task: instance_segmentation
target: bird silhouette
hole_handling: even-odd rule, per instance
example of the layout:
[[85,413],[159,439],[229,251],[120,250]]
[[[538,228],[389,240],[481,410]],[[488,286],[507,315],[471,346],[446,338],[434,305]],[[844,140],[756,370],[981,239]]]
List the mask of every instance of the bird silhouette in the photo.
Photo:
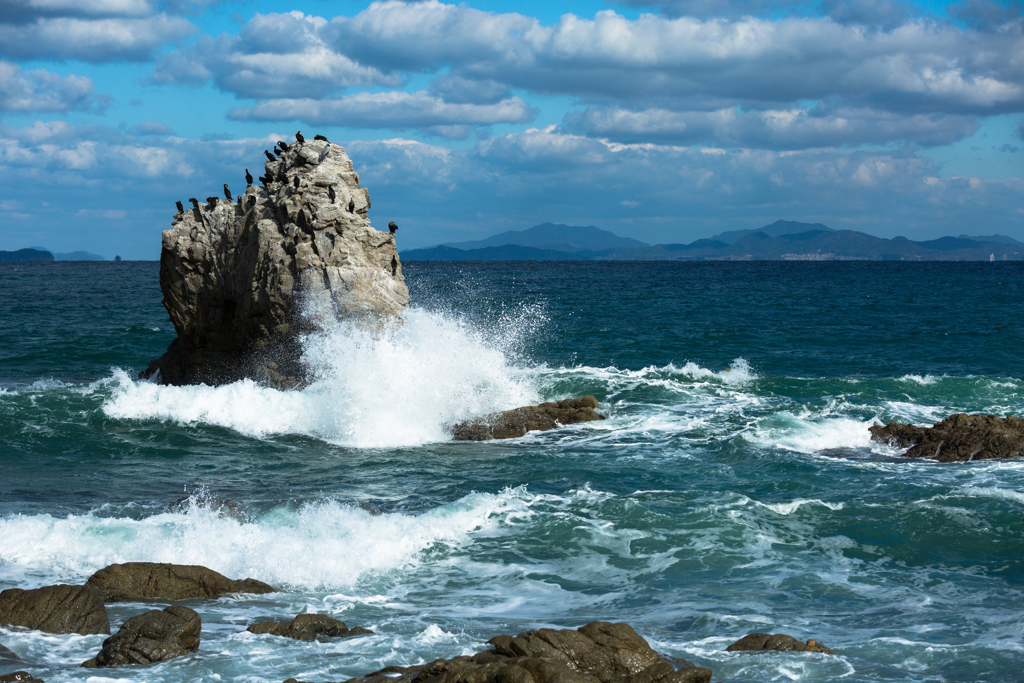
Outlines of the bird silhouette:
[[388,226],[389,230],[391,234],[395,234],[398,228],[398,227],[395,222],[391,221]]
[[276,145],[273,149],[273,154],[274,152],[275,156],[280,157],[283,152]]
[[267,150],[263,150],[268,160],[272,161],[276,161],[276,157]]
[[285,173],[284,169],[281,169],[278,174],[278,182],[285,184],[287,183],[287,177]]
[[327,138],[321,135],[317,134],[316,136],[315,134],[314,140],[325,141],[326,143],[327,139]]
[[263,176],[261,176],[258,178],[262,185],[266,188],[269,183],[268,179]]
[[293,179],[293,188],[298,189],[300,185],[300,181],[298,177],[299,176],[294,176]]
[[253,181],[253,178],[248,170],[249,169],[245,169],[245,175],[247,186],[252,185]]
[[328,193],[328,195],[332,204],[335,203],[336,198],[336,194],[334,189],[333,186],[329,186]]
[[183,205],[181,201],[175,201],[178,213],[182,213],[184,210]]
[[229,189],[227,184],[225,183],[223,186],[225,198],[230,201],[233,199],[232,195]]
[[350,199],[350,201],[348,205],[348,210],[351,214],[355,210],[354,199]]
[[288,147],[288,146],[285,142],[281,141],[277,141],[277,146],[279,146],[282,150],[287,151]]
[[197,199],[195,198],[189,198],[188,202],[192,203],[194,209],[199,209],[199,203]]
[[256,197],[254,196],[250,196],[248,202],[249,208],[253,207],[256,203]]
[[296,141],[301,144],[305,142],[304,138],[301,133],[301,131],[297,131],[295,135]]
[[213,196],[207,198],[207,204],[209,204],[211,210],[215,209],[218,202],[220,198]]

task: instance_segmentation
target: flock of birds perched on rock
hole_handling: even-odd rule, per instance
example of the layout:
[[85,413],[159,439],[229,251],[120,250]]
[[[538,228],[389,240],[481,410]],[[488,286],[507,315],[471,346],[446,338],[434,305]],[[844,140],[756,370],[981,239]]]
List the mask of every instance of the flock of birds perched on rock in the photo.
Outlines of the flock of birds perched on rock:
[[[265,188],[272,182],[287,183],[287,179],[284,169],[280,169],[277,178],[272,177],[272,172],[268,170],[265,175],[257,178]],[[281,154],[289,149],[289,145],[283,141],[278,140],[272,153],[268,150],[263,151],[269,161],[275,162]],[[313,139],[326,143],[319,157],[320,163],[330,154],[331,146],[326,137],[318,134]],[[198,220],[203,221],[198,200],[193,197],[188,200],[193,206],[193,210]],[[224,198],[228,201],[234,201],[227,183],[223,183]],[[207,197],[207,203],[212,211],[219,201],[218,196]],[[331,203],[335,203],[337,196],[333,186],[328,186],[328,193]],[[252,186],[254,178],[246,167],[245,178],[247,187]],[[295,134],[296,144],[303,144],[305,140],[300,130]],[[393,236],[398,228],[395,222],[391,221],[388,226],[390,232]],[[184,208],[181,201],[176,201],[176,206],[178,213],[184,213]],[[293,188],[298,189],[300,185],[299,179],[296,175],[293,179]],[[247,206],[251,207],[256,204],[256,197],[250,196]],[[350,200],[349,207],[350,212],[354,209],[354,202]],[[241,204],[242,197],[238,196],[238,203]]]

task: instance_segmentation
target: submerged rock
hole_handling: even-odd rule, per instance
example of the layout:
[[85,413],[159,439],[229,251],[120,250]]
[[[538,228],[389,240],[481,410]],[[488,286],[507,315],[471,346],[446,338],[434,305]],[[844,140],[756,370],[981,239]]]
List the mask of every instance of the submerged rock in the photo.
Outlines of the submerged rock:
[[15,653],[2,644],[0,644],[0,660],[15,661],[21,661],[21,658]]
[[777,651],[813,652],[835,655],[829,648],[819,643],[814,639],[809,639],[804,643],[791,636],[784,634],[768,634],[756,633],[745,636],[726,648],[726,652],[754,652]]
[[216,598],[229,593],[245,593],[262,594],[276,591],[272,586],[254,579],[232,580],[213,570],[201,566],[138,562],[111,565],[100,570],[90,577],[86,585],[95,588],[106,602],[115,602],[154,599],[169,600],[181,600],[193,598]]
[[311,641],[321,638],[331,638],[373,634],[373,631],[358,627],[350,629],[343,622],[321,614],[300,614],[290,622],[261,622],[249,626],[246,631],[256,634],[267,634],[305,641]]
[[194,509],[202,509],[211,511],[222,517],[226,517],[242,521],[247,521],[247,517],[239,504],[231,500],[215,496],[195,495],[181,497],[168,507],[168,511],[174,513],[186,513]]
[[393,234],[375,230],[366,216],[371,202],[342,146],[322,140],[291,144],[276,160],[265,162],[267,188],[250,184],[236,202],[215,200],[175,213],[171,228],[163,233],[160,273],[163,302],[178,335],[161,358],[153,361],[140,377],[157,377],[166,384],[225,383],[249,376],[283,387],[297,386],[303,380],[296,347],[298,334],[314,323],[299,314],[304,299],[344,319],[375,318],[401,312],[409,301]]
[[1013,458],[1024,456],[1024,418],[1014,417],[1001,418],[994,415],[969,415],[958,412],[928,428],[923,428],[912,425],[895,423],[871,426],[869,430],[873,440],[901,448],[908,448],[904,456],[914,458],[927,458],[943,462],[962,462],[976,460]]
[[561,426],[583,422],[606,419],[594,410],[600,405],[594,396],[588,396],[581,398],[543,403],[536,406],[527,406],[488,415],[478,419],[457,424],[452,430],[454,440],[475,441],[521,437],[531,431],[545,431]]
[[197,650],[200,643],[201,621],[197,612],[186,607],[174,605],[162,610],[152,610],[126,620],[116,634],[105,640],[99,653],[93,658],[83,663],[82,667],[93,668],[156,663],[184,655]]
[[[709,683],[711,670],[693,666],[681,659],[682,668],[678,668],[658,655],[629,625],[621,623],[593,622],[576,630],[543,629],[524,632],[516,636],[501,635],[487,641],[493,648],[473,655],[436,660],[427,664],[409,667],[390,667],[350,680],[346,683],[593,683]],[[301,683],[294,678],[284,683]]]
[[27,672],[23,671],[19,671],[8,674],[0,675],[0,683],[45,683],[44,679],[37,679]]
[[101,594],[91,587],[59,584],[30,590],[14,588],[0,592],[0,624],[23,627],[55,634],[110,634],[108,617]]

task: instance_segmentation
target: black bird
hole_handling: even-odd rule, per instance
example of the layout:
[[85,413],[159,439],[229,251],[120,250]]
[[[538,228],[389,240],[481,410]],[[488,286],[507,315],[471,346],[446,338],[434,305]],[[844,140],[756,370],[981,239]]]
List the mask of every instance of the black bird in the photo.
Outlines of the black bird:
[[388,226],[390,231],[392,235],[393,234],[397,231],[398,227],[395,222],[391,221]]
[[296,177],[293,177],[293,185],[295,189],[299,189],[300,183],[298,176],[294,176]]
[[298,131],[295,135],[296,141],[301,144],[305,141],[303,135],[302,137],[301,131]]
[[392,273],[393,277],[396,276],[398,264],[396,256],[393,256],[391,261]]
[[263,176],[261,176],[258,178],[262,185],[266,188],[268,184],[268,179]]
[[275,156],[271,154],[268,150],[264,150],[264,152],[269,161],[273,161],[277,161],[276,160]]
[[329,186],[328,193],[328,195],[332,204],[335,203],[336,198],[336,194],[334,189],[333,186]]
[[321,135],[317,134],[316,136],[315,134],[314,140],[325,141],[327,141],[327,138]]
[[248,202],[248,204],[250,208],[254,206],[255,205],[257,200],[255,196],[250,196]]
[[308,230],[308,225],[304,210],[300,210],[296,218],[296,223],[299,228],[303,230]]
[[189,198],[189,202],[192,203],[192,204],[195,209],[199,209],[199,203],[197,199],[195,198]]
[[206,198],[211,210],[215,209],[220,198],[214,196]]
[[223,186],[225,198],[230,201],[233,199],[232,195],[229,189],[227,184],[225,183]]
[[281,141],[277,141],[277,146],[279,146],[282,150],[286,151],[288,149],[288,145],[285,142]]
[[182,213],[184,210],[183,205],[181,201],[176,201],[177,212]]
[[279,171],[278,178],[278,182],[282,183],[283,184],[287,184],[287,177],[283,168]]
[[351,198],[348,207],[348,212],[353,213],[355,209],[354,200],[352,199]]
[[273,150],[273,152],[275,156],[280,157],[282,153],[282,149],[281,151],[276,145]]
[[245,169],[245,175],[247,186],[252,185],[253,181],[253,178],[248,170],[249,169]]

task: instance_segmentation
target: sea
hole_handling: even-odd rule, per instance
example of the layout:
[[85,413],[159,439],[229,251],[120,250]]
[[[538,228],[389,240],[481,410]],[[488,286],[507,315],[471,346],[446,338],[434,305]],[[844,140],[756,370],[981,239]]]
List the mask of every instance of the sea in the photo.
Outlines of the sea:
[[[955,412],[1024,415],[1024,263],[778,262],[410,262],[403,264],[413,303],[399,321],[373,330],[332,319],[304,339],[302,359],[313,380],[302,390],[281,391],[247,380],[224,386],[161,386],[136,377],[176,336],[162,305],[157,262],[0,264],[0,589],[83,582],[106,564],[135,561],[206,565],[232,578],[252,577],[273,585],[276,593],[185,602],[202,616],[202,642],[196,653],[151,666],[86,670],[79,665],[98,651],[105,636],[57,635],[0,626],[0,642],[24,661],[0,661],[0,674],[23,668],[48,682],[340,681],[383,668],[478,652],[492,636],[544,627],[575,628],[596,620],[630,623],[658,652],[710,668],[715,682],[1024,681],[1024,461],[936,462],[903,458],[898,449],[869,440],[869,425],[894,421],[929,425]],[[505,441],[452,442],[451,425],[495,410],[591,394],[607,419]],[[300,613],[322,613],[375,634],[309,643],[245,632],[255,621],[288,620]],[[726,653],[728,644],[755,631],[814,638],[837,653]],[[112,626],[165,602],[109,604]]]

